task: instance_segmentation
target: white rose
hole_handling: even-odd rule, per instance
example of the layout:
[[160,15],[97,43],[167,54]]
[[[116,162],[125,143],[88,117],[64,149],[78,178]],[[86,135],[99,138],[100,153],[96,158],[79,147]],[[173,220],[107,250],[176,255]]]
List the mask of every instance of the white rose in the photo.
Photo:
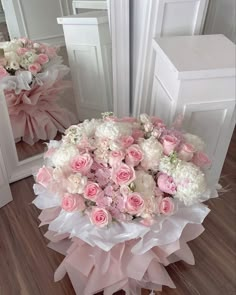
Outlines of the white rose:
[[5,53],[5,57],[7,61],[8,65],[9,64],[12,62],[18,62],[16,63],[20,62],[20,57],[14,52],[13,51]]
[[57,167],[61,167],[65,165],[66,164],[68,164],[72,157],[73,157],[79,153],[77,147],[73,145],[62,145],[52,156],[51,160],[54,166]]
[[183,135],[185,136],[184,137],[186,141],[186,142],[193,145],[197,151],[201,151],[204,150],[205,146],[205,144],[203,140],[199,137],[197,135],[189,134],[191,133],[187,133]]
[[154,194],[154,190],[156,185],[154,180],[153,177],[144,171],[143,170],[139,170],[135,172],[136,178],[134,181],[135,187],[135,191],[140,193],[145,196],[151,196]]
[[77,173],[69,176],[67,180],[67,184],[66,187],[69,193],[76,194],[76,193],[81,194],[84,192],[85,187],[87,183],[87,177],[83,176],[79,173]]
[[146,114],[141,114],[140,117],[140,121],[144,124],[151,123],[150,117]]
[[122,136],[128,136],[132,134],[132,124],[128,123],[119,122],[107,121],[109,122],[105,122],[98,126],[95,134],[97,137],[111,139],[111,140],[115,140]]
[[18,70],[20,67],[19,63],[16,61],[11,61],[9,65],[10,68],[16,70]]
[[158,170],[158,165],[159,167],[160,160],[163,155],[163,148],[161,144],[157,141],[155,137],[150,137],[150,138],[146,140],[142,140],[139,144],[144,154],[144,157],[141,163],[141,165],[144,169],[148,170],[150,169],[156,171]]

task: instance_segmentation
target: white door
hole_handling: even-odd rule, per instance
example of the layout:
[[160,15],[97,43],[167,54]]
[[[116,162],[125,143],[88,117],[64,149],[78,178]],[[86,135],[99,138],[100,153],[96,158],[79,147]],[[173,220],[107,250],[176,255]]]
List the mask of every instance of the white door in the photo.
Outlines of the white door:
[[27,37],[32,40],[53,44],[58,45],[64,44],[64,38],[63,31],[61,26],[57,24],[57,17],[65,16],[71,14],[72,10],[71,4],[71,0],[42,0],[38,1],[34,0],[2,0],[3,7],[10,37],[11,38]]
[[9,202],[12,201],[12,197],[9,185],[6,171],[5,166],[2,155],[1,150],[0,151],[0,208],[5,205]]

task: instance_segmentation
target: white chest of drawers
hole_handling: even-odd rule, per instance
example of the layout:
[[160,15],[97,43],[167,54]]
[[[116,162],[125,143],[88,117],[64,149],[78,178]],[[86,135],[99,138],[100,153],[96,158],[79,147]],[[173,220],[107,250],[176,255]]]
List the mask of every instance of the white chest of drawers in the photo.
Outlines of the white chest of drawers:
[[223,35],[207,35],[203,36],[190,36],[161,38],[154,40],[153,45],[157,55],[156,61],[151,103],[151,109],[154,114],[162,118],[169,123],[179,114],[184,114],[184,122],[183,127],[188,131],[196,134],[203,138],[206,143],[206,150],[212,161],[212,166],[210,172],[211,181],[214,183],[218,181],[235,125],[235,45]]

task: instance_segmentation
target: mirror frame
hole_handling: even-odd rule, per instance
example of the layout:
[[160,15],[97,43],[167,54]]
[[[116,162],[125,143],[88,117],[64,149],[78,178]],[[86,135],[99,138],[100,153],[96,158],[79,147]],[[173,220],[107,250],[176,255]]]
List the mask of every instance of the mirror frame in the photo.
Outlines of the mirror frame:
[[[113,109],[116,116],[130,116],[130,35],[129,12],[130,0],[109,0],[109,5],[110,21],[112,40],[112,57],[113,79]],[[11,126],[10,120],[3,90],[1,90],[0,95],[0,147],[3,157],[5,165],[9,183],[11,183],[32,175],[32,172],[42,165],[43,161],[43,154],[39,154],[21,161],[19,161]]]

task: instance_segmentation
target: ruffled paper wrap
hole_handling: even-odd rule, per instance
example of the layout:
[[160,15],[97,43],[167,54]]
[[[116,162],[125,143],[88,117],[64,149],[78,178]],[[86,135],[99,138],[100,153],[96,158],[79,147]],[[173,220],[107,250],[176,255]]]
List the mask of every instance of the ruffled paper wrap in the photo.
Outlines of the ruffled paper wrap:
[[15,140],[20,139],[31,145],[40,140],[45,140],[54,139],[58,131],[62,132],[72,124],[76,122],[75,116],[65,108],[63,108],[58,104],[59,94],[72,85],[70,81],[63,80],[64,76],[68,74],[69,68],[64,65],[56,64],[47,68],[44,72],[36,74],[35,78],[32,81],[32,74],[27,71],[21,71],[18,75],[5,77],[1,80],[1,89],[4,90],[6,101],[8,108],[10,119]]
[[[140,295],[143,288],[160,291],[163,285],[173,288],[175,287],[165,268],[168,264],[181,260],[194,265],[194,257],[186,242],[197,238],[204,230],[202,223],[210,211],[206,206],[201,203],[186,207],[179,202],[178,209],[174,215],[157,217],[152,226],[147,227],[136,221],[127,223],[115,222],[108,228],[97,228],[90,223],[87,216],[78,212],[68,213],[59,207],[60,198],[50,193],[40,185],[36,184],[34,188],[37,197],[33,203],[39,208],[43,210],[39,217],[42,225],[49,224],[49,231],[45,234],[50,241],[50,247],[66,256],[64,260],[55,273],[55,281],[61,280],[67,272],[77,295],[91,295],[104,290],[104,295],[110,295],[119,290],[124,290],[127,295]],[[211,196],[217,196],[216,190]]]

